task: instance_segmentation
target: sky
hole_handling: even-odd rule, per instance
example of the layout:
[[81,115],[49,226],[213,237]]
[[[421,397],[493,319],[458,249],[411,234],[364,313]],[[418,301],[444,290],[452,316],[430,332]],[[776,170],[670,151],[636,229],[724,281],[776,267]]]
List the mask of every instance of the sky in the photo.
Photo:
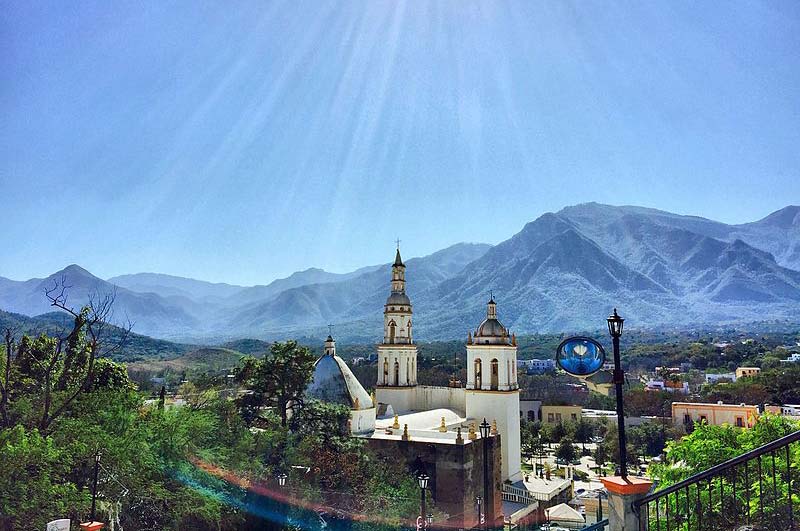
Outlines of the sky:
[[534,2],[407,1],[215,2],[193,1],[3,2],[0,14],[0,276],[17,279],[46,276],[74,262],[102,277],[146,271],[241,284],[262,284],[312,266],[340,272],[393,259],[395,238],[401,238],[404,257],[422,256],[460,241],[498,243],[540,215],[582,202],[641,205],[733,223],[753,221],[800,199],[800,3],[795,1],[685,2],[538,1]]

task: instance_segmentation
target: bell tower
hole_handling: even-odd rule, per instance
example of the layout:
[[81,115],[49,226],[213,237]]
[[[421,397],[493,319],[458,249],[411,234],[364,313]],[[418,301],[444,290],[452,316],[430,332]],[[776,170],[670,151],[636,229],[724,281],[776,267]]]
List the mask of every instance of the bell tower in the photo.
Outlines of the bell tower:
[[466,412],[468,418],[480,421],[485,418],[490,422],[496,420],[497,430],[501,437],[502,469],[502,479],[515,481],[521,477],[520,447],[519,390],[517,380],[517,348],[515,335],[510,333],[500,322],[497,317],[497,305],[492,295],[488,301],[486,318],[473,334],[469,333],[466,347],[467,351]]
[[414,390],[417,384],[417,349],[413,341],[412,304],[405,291],[406,284],[405,275],[406,267],[402,260],[398,245],[395,260],[392,265],[390,293],[384,306],[384,333],[383,342],[378,345],[378,370],[376,386],[378,401],[391,405],[395,411],[407,411],[414,407]]

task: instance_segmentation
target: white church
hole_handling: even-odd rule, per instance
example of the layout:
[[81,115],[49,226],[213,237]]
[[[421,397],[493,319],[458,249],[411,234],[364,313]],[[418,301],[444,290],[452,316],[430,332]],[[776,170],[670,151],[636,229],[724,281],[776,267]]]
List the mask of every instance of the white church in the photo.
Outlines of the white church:
[[398,249],[392,269],[391,291],[384,307],[384,338],[378,346],[378,372],[374,395],[370,396],[359,383],[344,361],[335,354],[335,343],[330,335],[326,342],[325,354],[317,362],[313,380],[307,392],[311,396],[348,405],[351,409],[350,429],[353,435],[373,439],[422,442],[437,445],[467,445],[476,440],[475,428],[485,419],[492,424],[492,433],[500,436],[500,481],[521,481],[520,422],[519,391],[517,381],[517,353],[516,338],[497,319],[497,303],[491,298],[487,305],[487,316],[474,332],[469,332],[467,343],[467,380],[465,388],[455,384],[445,387],[419,385],[417,379],[417,348],[413,339],[412,305],[405,289],[405,267]]

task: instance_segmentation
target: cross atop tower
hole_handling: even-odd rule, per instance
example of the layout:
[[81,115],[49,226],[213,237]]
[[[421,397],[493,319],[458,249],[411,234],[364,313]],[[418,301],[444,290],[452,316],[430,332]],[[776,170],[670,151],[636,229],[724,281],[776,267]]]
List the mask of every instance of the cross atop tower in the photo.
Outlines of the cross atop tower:
[[401,241],[399,238],[395,240],[397,250],[399,250],[399,246],[400,246]]
[[332,324],[328,324],[329,331],[329,335],[332,336],[332,332],[334,325]]

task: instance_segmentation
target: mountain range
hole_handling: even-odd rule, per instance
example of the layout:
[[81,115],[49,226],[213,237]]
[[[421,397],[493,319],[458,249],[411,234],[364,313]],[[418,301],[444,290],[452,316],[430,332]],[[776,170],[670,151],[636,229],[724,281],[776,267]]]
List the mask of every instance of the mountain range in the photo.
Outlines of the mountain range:
[[[730,225],[699,217],[680,215],[648,208],[585,203],[543,215],[523,227],[521,231],[497,245],[459,243],[425,257],[406,259],[408,293],[414,305],[415,331],[419,339],[447,339],[464,336],[481,321],[490,289],[495,293],[502,322],[518,333],[591,330],[604,326],[604,318],[615,305],[632,326],[643,328],[680,327],[772,321],[800,322],[800,206],[789,206],[753,223]],[[115,319],[133,321],[135,332],[161,338],[191,342],[222,342],[245,337],[272,339],[299,335],[322,336],[328,323],[336,324],[336,337],[353,341],[375,342],[381,335],[382,307],[389,290],[390,262],[342,274],[311,268],[261,286],[238,286],[152,273],[129,274],[103,280],[74,264],[46,278],[16,281],[0,277],[0,309],[33,316],[51,311],[43,290],[63,279],[69,287],[70,300],[77,306],[93,294],[115,292]]]

